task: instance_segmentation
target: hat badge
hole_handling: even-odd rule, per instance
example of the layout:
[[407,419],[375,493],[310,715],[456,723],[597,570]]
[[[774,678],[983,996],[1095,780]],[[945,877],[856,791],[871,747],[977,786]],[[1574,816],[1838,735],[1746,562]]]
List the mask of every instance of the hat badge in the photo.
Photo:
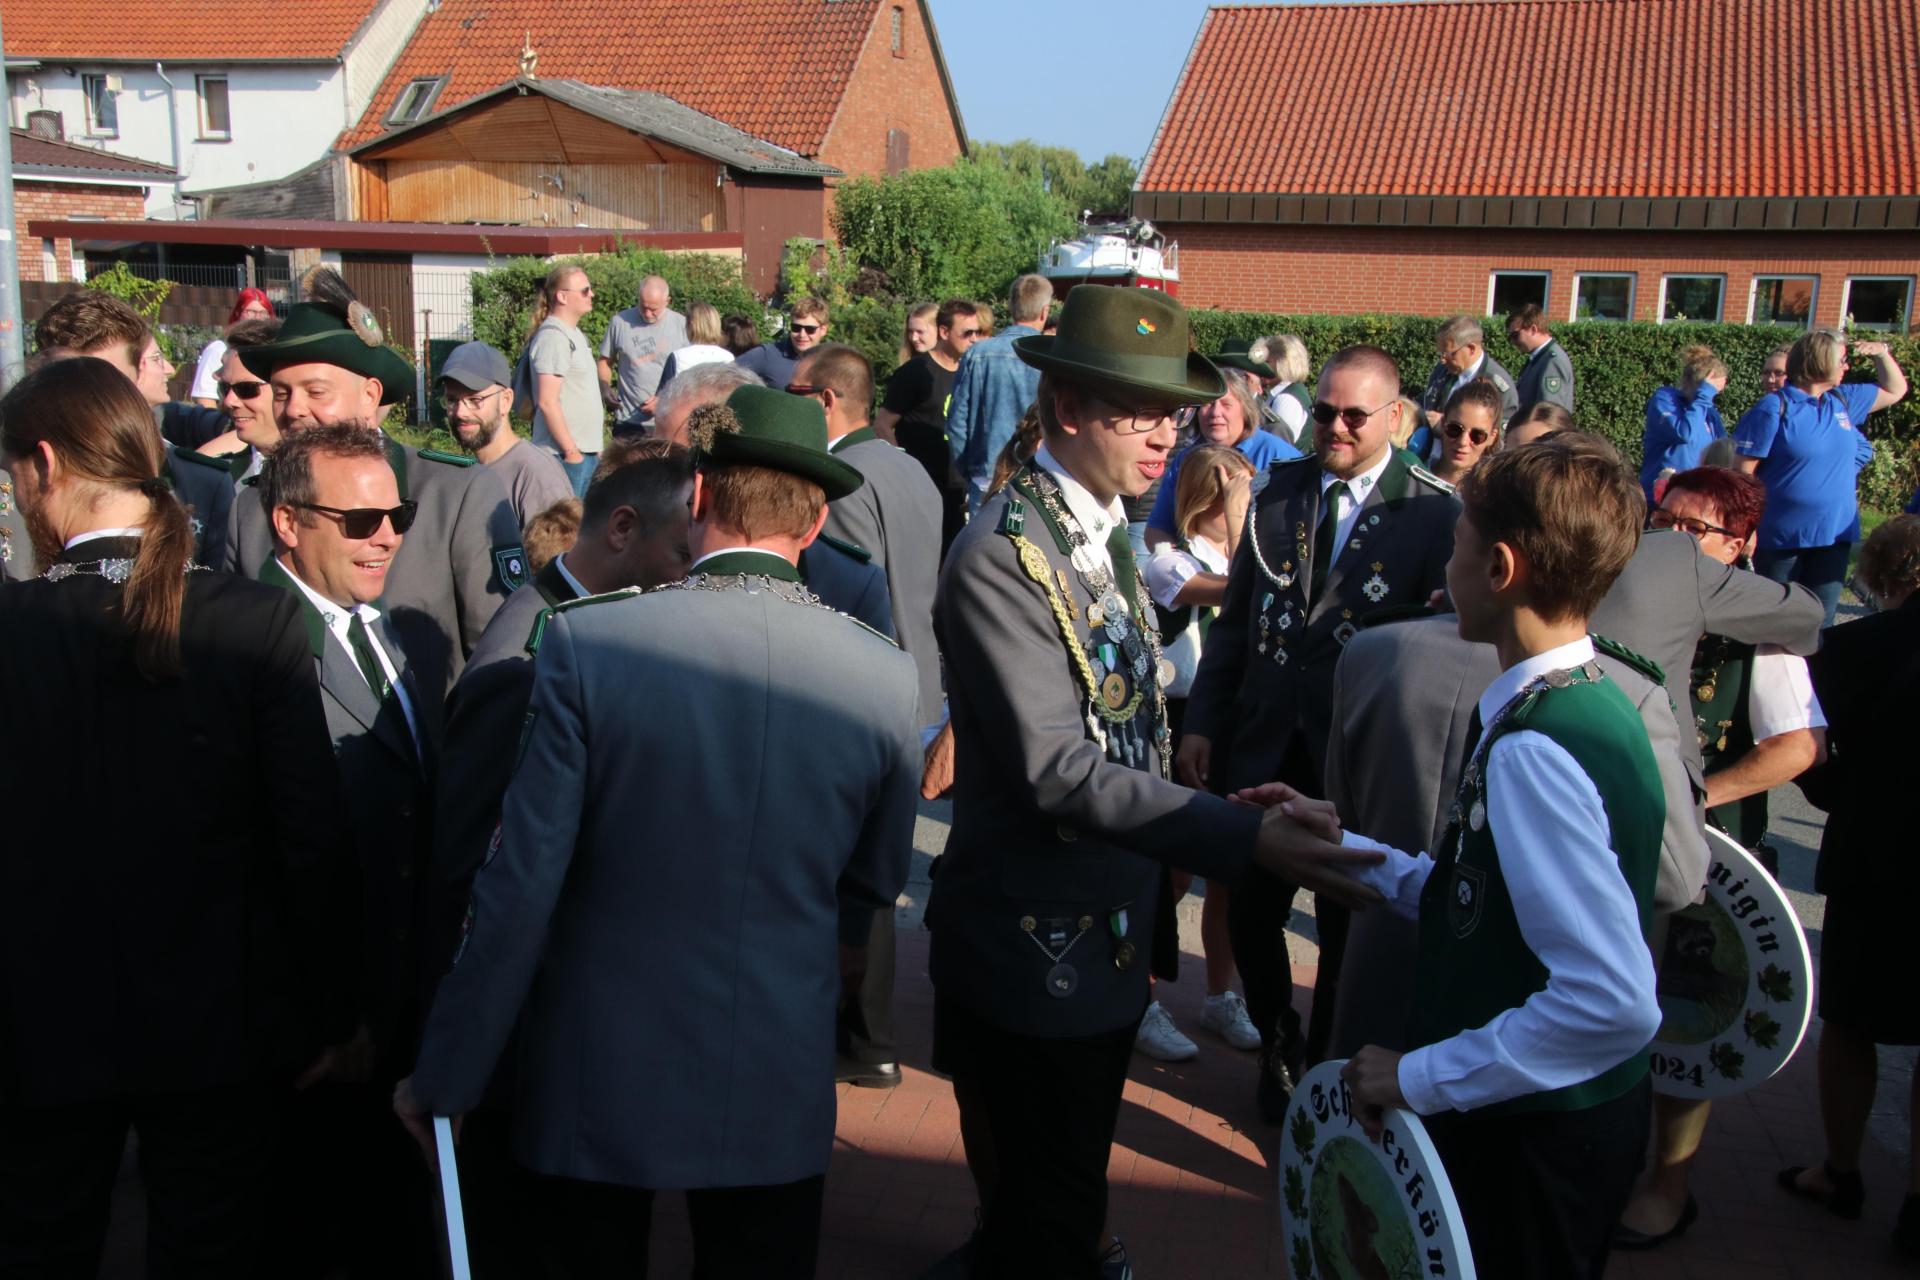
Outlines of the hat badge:
[[1140,317],[1137,322],[1136,332],[1142,336],[1149,336],[1157,331],[1157,326],[1145,317]]
[[362,342],[369,347],[380,347],[384,341],[384,335],[381,327],[370,308],[360,301],[356,300],[349,304],[347,315],[349,327]]

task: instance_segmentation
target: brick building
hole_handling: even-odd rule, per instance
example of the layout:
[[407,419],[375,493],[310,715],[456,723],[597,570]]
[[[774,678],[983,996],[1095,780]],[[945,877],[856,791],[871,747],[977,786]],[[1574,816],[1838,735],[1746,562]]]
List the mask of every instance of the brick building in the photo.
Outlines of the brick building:
[[36,220],[62,219],[80,221],[141,220],[150,190],[171,187],[180,176],[171,168],[17,129],[11,130],[15,212],[15,244],[21,281],[61,281],[75,279],[71,237],[43,238],[30,232],[29,224]]
[[1502,313],[1525,302],[1539,302],[1553,319],[1705,320],[1909,326],[1920,255],[1920,11],[1908,0],[1832,0],[1815,20],[1794,0],[1436,0],[1432,2],[1218,7],[1207,12],[1141,171],[1133,208],[1180,242],[1181,294],[1190,305],[1295,313]]

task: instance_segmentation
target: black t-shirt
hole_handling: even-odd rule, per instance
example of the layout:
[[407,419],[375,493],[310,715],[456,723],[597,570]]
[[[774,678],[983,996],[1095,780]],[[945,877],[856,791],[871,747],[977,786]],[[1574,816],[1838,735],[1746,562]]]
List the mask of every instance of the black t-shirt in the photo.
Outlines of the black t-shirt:
[[896,369],[888,380],[881,408],[899,415],[896,433],[900,446],[921,462],[938,487],[945,487],[950,469],[945,438],[945,422],[956,373],[943,367],[924,351]]

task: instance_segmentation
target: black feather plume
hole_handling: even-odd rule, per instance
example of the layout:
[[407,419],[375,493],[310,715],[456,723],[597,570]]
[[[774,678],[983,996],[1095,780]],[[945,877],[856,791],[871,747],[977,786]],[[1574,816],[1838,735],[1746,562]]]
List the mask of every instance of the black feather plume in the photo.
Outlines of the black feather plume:
[[302,281],[302,291],[307,301],[326,307],[346,317],[352,304],[359,299],[337,270],[324,266],[316,266],[307,272]]

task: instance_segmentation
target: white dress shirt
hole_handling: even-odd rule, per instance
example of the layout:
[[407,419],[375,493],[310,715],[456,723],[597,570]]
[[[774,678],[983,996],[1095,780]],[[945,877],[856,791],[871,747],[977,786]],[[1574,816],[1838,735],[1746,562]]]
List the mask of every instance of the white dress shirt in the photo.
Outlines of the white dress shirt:
[[[699,572],[702,564],[718,556],[739,553],[750,553],[772,557],[782,562],[790,573],[795,570],[795,563],[780,552],[765,548],[745,545],[724,548],[703,554],[691,564],[688,571],[689,575]],[[569,576],[569,581],[577,585],[577,581]]]
[[1465,372],[1457,375],[1449,390],[1449,399],[1452,393],[1459,390],[1480,375],[1486,361],[1486,354],[1484,348],[1481,357]]
[[1061,465],[1043,443],[1035,453],[1034,461],[1058,481],[1066,507],[1080,525],[1088,541],[1087,553],[1111,575],[1113,566],[1107,544],[1115,525],[1124,526],[1126,522],[1125,509],[1117,496],[1103,508],[1089,491]]
[[[321,614],[324,624],[350,658],[355,654],[348,634],[353,617],[358,616],[366,628],[368,642],[400,704],[411,737],[418,752],[420,742],[419,731],[411,701],[394,662],[386,651],[372,625],[382,615],[372,604],[359,604],[348,610],[316,592],[300,578],[289,561],[283,559],[280,564],[291,580]],[[354,668],[359,671],[359,664],[355,659]]]
[[[1340,550],[1351,536],[1360,507],[1379,482],[1393,455],[1393,448],[1389,445],[1374,464],[1360,475],[1344,482],[1346,486],[1337,502],[1337,519],[1332,555],[1327,563],[1331,565],[1339,556]],[[1340,478],[1323,470],[1320,485],[1323,499],[1327,492]]]
[[118,527],[92,530],[70,537],[64,544],[63,549],[70,549],[77,545],[88,541],[106,538],[137,538],[143,536],[145,530],[141,527]]
[[1827,722],[1813,686],[1805,659],[1770,645],[1756,647],[1749,686],[1748,710],[1750,735],[1755,743],[1796,730],[1826,728]]
[[[1521,936],[1548,972],[1545,988],[1483,1025],[1404,1055],[1399,1066],[1400,1090],[1414,1112],[1468,1111],[1522,1096],[1586,1082],[1646,1047],[1660,1025],[1653,962],[1640,925],[1639,910],[1610,845],[1610,826],[1596,786],[1562,747],[1541,733],[1516,729],[1497,740],[1486,761],[1487,815]],[[1343,845],[1387,851],[1387,862],[1360,872],[1402,915],[1417,916],[1420,893],[1434,864],[1428,854],[1411,855],[1348,832]],[[1548,671],[1579,666],[1595,656],[1590,640],[1584,638],[1527,659],[1496,677],[1478,702],[1481,721],[1487,725],[1523,687]]]
[[592,594],[569,569],[565,561],[566,557],[564,552],[555,558],[554,563],[559,574],[578,598],[583,598]]

